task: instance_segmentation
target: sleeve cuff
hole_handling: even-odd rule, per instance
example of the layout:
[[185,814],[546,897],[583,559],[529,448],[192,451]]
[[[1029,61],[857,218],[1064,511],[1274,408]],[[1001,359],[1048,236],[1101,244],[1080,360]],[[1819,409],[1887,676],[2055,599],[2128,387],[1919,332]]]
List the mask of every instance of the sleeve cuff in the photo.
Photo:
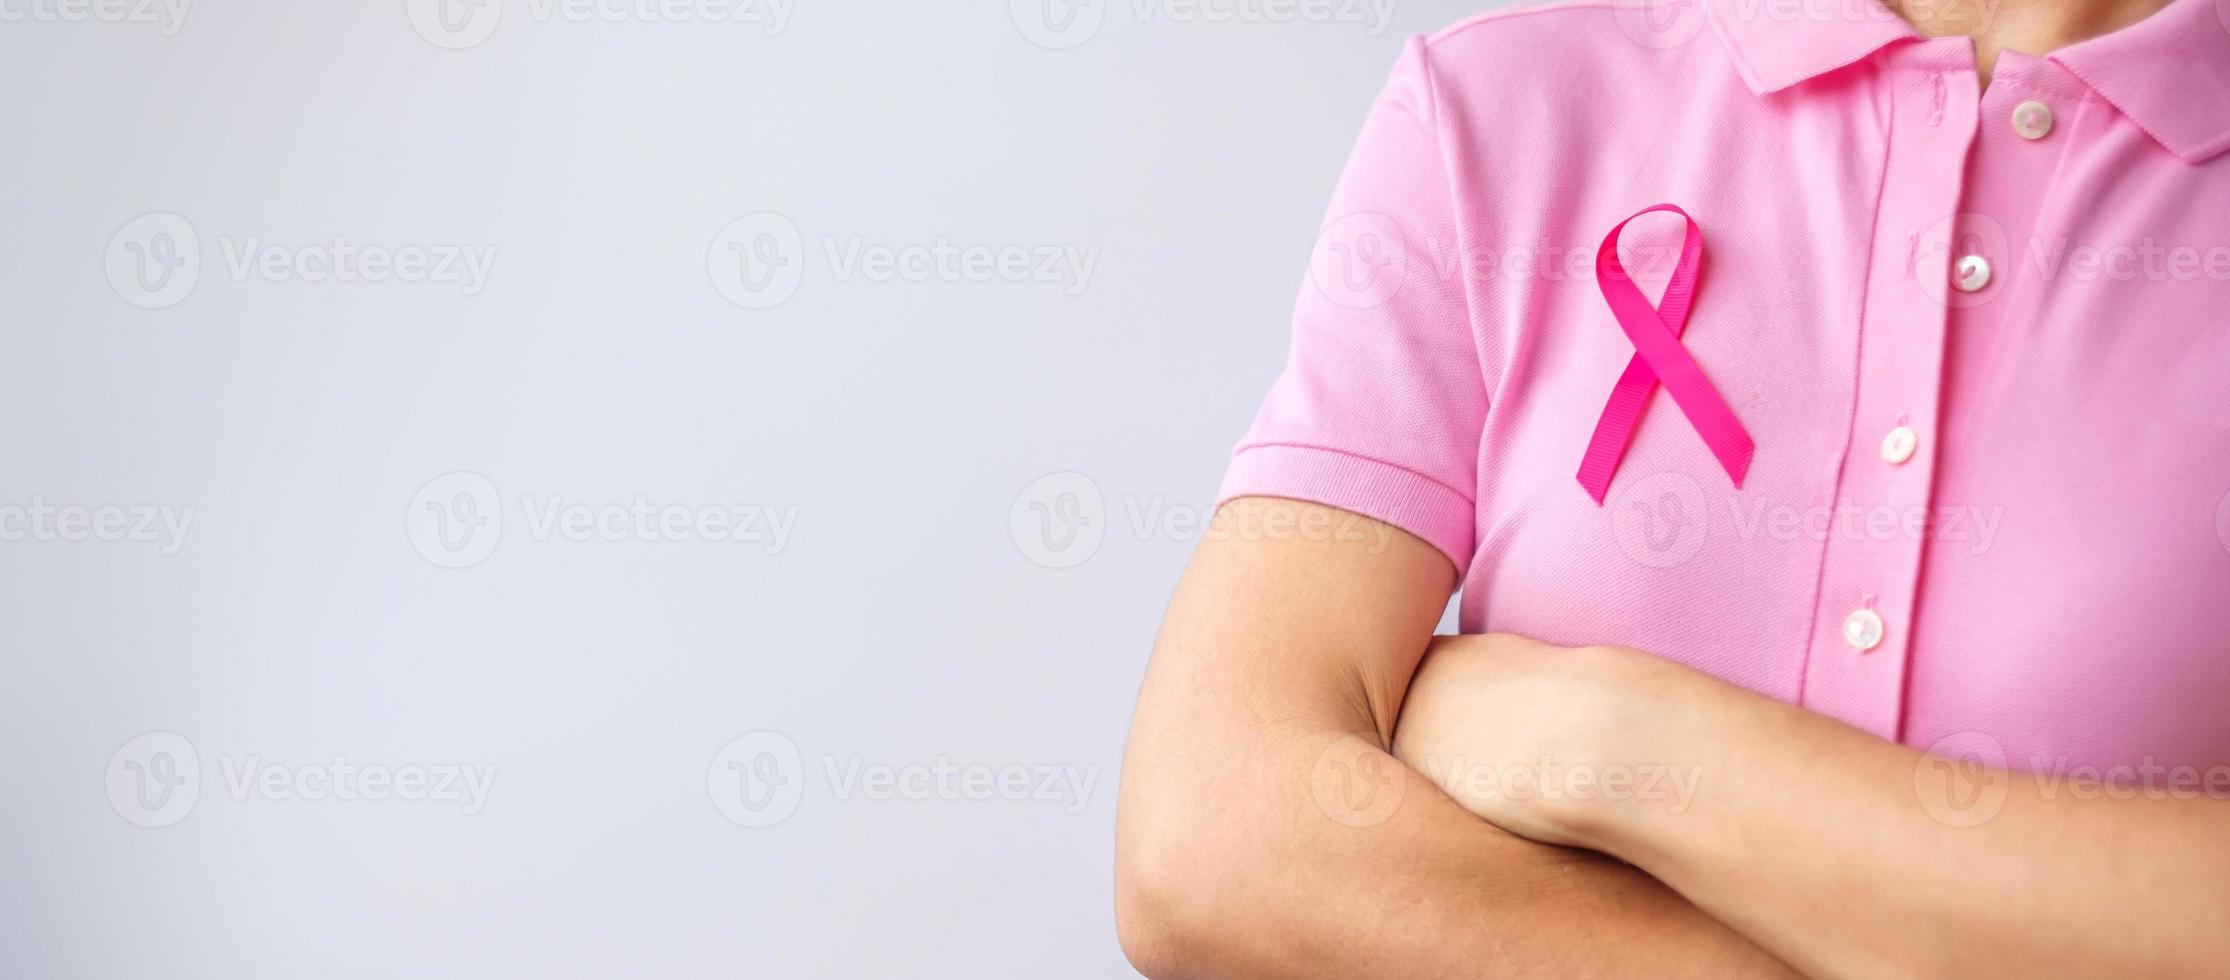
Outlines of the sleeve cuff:
[[1296,499],[1341,509],[1398,527],[1441,550],[1454,565],[1460,581],[1472,557],[1475,511],[1473,500],[1437,481],[1399,466],[1335,450],[1306,446],[1274,444],[1244,447],[1235,454],[1218,491],[1216,507],[1236,497],[1263,496]]

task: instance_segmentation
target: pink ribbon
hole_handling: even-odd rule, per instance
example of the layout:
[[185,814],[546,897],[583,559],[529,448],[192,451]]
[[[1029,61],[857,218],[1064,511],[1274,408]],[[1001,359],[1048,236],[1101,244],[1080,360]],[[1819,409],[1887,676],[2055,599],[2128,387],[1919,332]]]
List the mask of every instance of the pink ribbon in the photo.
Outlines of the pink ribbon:
[[[1599,506],[1604,501],[1609,484],[1628,445],[1637,418],[1660,380],[1738,488],[1741,484],[1754,451],[1754,443],[1690,354],[1678,343],[1687,322],[1701,260],[1702,242],[1699,226],[1685,211],[1671,204],[1657,204],[1636,213],[1615,226],[1601,244],[1596,259],[1596,280],[1617,321],[1637,349],[1616,385],[1593,434],[1577,479]],[[1616,247],[1622,230],[1634,219],[1659,210],[1680,214],[1686,223],[1682,254],[1658,306],[1653,309],[1621,264]]]

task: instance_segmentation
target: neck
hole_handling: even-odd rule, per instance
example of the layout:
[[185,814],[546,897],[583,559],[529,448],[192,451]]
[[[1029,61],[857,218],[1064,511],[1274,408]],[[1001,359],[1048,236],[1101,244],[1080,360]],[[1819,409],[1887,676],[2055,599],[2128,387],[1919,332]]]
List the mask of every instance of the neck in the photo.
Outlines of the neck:
[[1966,36],[1974,38],[1982,85],[1987,86],[1999,52],[2009,50],[2036,56],[2129,26],[2167,6],[2170,0],[1882,0],[1886,6],[1927,36]]

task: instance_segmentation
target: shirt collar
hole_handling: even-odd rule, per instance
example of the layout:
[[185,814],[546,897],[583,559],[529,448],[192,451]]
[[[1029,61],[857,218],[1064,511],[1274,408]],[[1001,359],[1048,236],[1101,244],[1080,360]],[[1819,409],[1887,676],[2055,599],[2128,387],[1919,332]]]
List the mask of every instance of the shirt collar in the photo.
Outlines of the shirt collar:
[[1758,95],[1772,93],[1864,59],[1891,42],[1922,39],[1910,25],[1873,0],[1708,0],[1709,19],[1726,44],[1744,81]]
[[2067,47],[2047,57],[2069,71],[2179,158],[2196,164],[2230,148],[2230,0],[2173,0],[2168,7],[2129,27]]
[[[2230,0],[2174,0],[2165,8],[2129,27],[2064,48],[2047,57],[2073,74],[2177,157],[2195,164],[2230,149]],[[1861,61],[1894,42],[1924,38],[1875,0],[1708,0],[1709,19],[1729,48],[1743,81],[1758,95],[1774,92]]]

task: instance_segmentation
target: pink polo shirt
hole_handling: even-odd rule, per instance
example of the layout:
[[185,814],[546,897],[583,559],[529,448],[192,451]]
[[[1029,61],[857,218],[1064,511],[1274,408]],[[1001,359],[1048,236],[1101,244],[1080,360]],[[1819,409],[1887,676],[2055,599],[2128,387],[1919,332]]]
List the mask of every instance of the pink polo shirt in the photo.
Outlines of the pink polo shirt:
[[[1512,631],[1563,644],[1633,645],[1911,745],[1983,746],[2020,769],[2230,765],[2230,154],[2230,0],[2182,0],[2135,26],[2039,58],[2007,51],[1982,92],[1967,38],[1925,39],[1870,1],[1727,0],[1647,9],[1581,0],[1483,15],[1407,45],[1339,183],[1296,311],[1290,360],[1233,460],[1219,496],[1265,495],[1313,500],[1394,523],[1445,551],[1461,574],[1463,631]],[[1597,245],[1620,220],[1658,202],[1679,205],[1703,230],[1702,272],[1682,343],[1756,445],[1739,489],[1663,387],[1652,393],[1601,506],[1574,479],[1592,431],[1635,348],[1612,316],[1592,270]],[[1620,253],[1653,302],[1679,259],[1681,220],[1658,212],[1628,227]]]

